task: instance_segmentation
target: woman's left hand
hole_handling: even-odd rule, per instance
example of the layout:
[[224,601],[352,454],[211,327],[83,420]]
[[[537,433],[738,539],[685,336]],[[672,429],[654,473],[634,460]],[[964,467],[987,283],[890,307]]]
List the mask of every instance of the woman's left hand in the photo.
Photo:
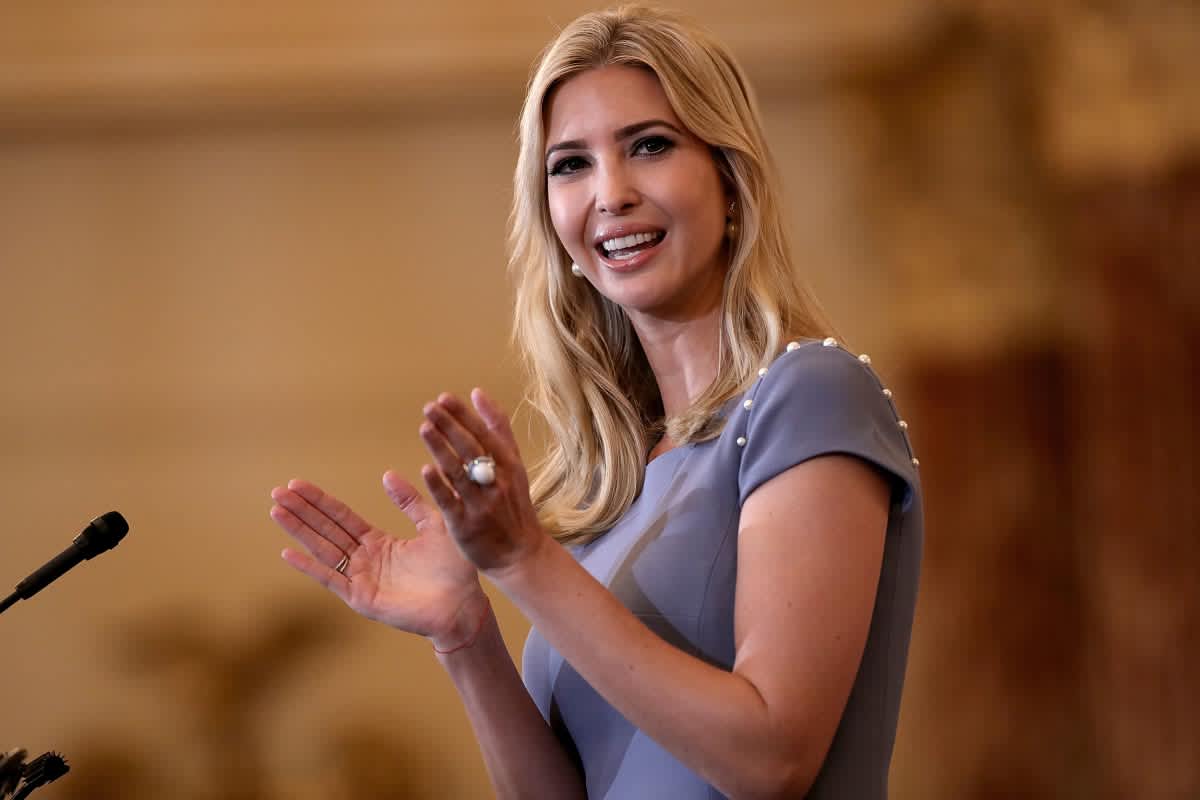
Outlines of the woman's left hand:
[[[532,554],[548,540],[530,500],[527,474],[506,414],[478,388],[471,393],[472,408],[453,395],[444,394],[424,408],[425,421],[420,427],[420,435],[436,464],[426,465],[421,474],[433,499],[442,512],[448,530],[465,557],[482,571],[502,571]],[[474,459],[487,456],[494,458],[494,482],[487,484],[472,482],[465,467]]]

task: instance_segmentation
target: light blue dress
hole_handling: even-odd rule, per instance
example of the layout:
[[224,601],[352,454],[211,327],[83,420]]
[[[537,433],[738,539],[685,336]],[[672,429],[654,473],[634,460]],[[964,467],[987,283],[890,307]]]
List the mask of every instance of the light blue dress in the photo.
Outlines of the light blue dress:
[[[731,670],[734,660],[733,616],[740,508],[752,492],[770,478],[808,459],[825,454],[850,454],[878,467],[893,487],[884,554],[868,641],[848,703],[819,776],[808,799],[885,800],[917,588],[923,536],[923,519],[916,460],[890,394],[867,364],[828,340],[803,342],[778,357],[745,394],[728,404],[724,429],[717,439],[668,451],[648,464],[642,492],[618,524],[592,543],[572,549],[579,562],[664,640],[722,669]],[[590,800],[711,800],[725,797],[629,722],[588,684],[535,629],[526,642],[523,661],[524,682],[545,718],[582,767]]]

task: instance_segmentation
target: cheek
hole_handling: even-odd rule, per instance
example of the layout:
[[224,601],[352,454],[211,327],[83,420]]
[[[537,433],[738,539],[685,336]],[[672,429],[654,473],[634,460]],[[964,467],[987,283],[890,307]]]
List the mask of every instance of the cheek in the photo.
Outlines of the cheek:
[[719,177],[708,163],[697,159],[695,163],[681,173],[673,176],[673,181],[676,213],[690,224],[690,235],[707,247],[711,240],[720,239],[724,236],[727,204]]
[[572,202],[571,193],[562,189],[558,189],[548,192],[548,203],[552,224],[561,244],[573,258],[577,259],[582,255],[578,252],[581,244],[584,220]]
[[723,238],[726,224],[725,205],[718,203],[714,203],[713,195],[709,193],[695,195],[689,199],[686,215],[691,222],[692,229],[689,233],[699,246],[708,249]]

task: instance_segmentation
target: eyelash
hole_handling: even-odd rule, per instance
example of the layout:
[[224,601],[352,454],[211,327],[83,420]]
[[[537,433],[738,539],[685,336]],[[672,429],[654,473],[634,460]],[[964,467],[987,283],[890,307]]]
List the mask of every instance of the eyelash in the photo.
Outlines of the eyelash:
[[[637,140],[632,147],[634,156],[647,145],[653,145],[659,148],[653,152],[647,152],[640,154],[645,157],[655,157],[664,155],[674,147],[675,143],[666,136],[658,135],[653,135]],[[567,156],[551,166],[547,173],[552,177],[573,174],[586,165],[586,160],[580,156]]]

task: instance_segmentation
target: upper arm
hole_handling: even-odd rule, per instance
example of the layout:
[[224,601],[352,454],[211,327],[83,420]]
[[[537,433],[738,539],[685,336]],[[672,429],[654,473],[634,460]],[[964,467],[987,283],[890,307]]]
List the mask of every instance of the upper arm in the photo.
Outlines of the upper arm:
[[739,533],[735,615],[735,672],[753,684],[763,699],[778,742],[792,746],[814,772],[828,749],[853,684],[869,631],[884,547],[889,507],[889,485],[873,467],[853,457],[828,455],[787,469],[758,488],[743,507]]
[[738,561],[735,606],[735,672],[752,684],[763,699],[776,741],[800,755],[806,770],[816,771],[830,745],[855,680],[871,626],[891,510],[912,502],[918,482],[907,438],[888,394],[870,368],[839,348],[813,344],[781,356],[753,390],[739,475],[742,504],[738,537]]

